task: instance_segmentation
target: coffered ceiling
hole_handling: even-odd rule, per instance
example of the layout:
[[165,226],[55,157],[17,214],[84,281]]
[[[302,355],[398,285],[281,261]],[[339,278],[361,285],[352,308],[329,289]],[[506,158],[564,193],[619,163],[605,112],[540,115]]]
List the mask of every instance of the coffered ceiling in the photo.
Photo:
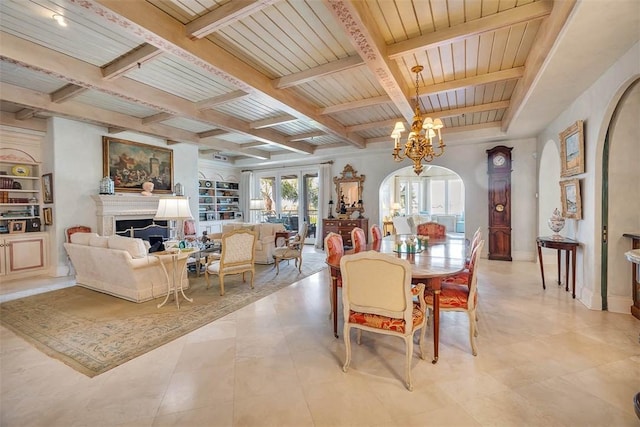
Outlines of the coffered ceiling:
[[[395,121],[412,118],[415,99],[414,64],[424,65],[419,81],[421,110],[444,121],[447,139],[472,141],[480,135],[491,138],[535,136],[554,116],[538,111],[539,119],[520,118],[535,101],[538,81],[544,80],[553,49],[564,48],[556,41],[569,21],[580,18],[580,5],[586,18],[598,0],[387,0],[365,1],[322,0],[1,0],[0,5],[0,106],[4,125],[56,115],[107,126],[112,134],[127,130],[153,135],[174,143],[197,144],[202,155],[217,153],[233,159],[276,160],[286,154],[307,155],[338,148],[362,150],[387,142]],[[617,38],[620,50],[629,48],[638,39],[637,16],[634,29]],[[637,11],[637,2],[622,0],[620,14]],[[607,68],[599,67],[584,84],[590,83]],[[60,26],[53,16],[62,15],[67,26]]]

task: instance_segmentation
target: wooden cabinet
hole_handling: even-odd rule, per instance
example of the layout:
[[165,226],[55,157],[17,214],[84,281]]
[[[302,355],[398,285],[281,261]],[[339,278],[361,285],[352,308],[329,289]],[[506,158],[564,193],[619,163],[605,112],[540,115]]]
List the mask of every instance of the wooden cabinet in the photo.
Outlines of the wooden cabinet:
[[489,219],[489,231],[488,235],[489,245],[489,259],[511,261],[511,153],[512,147],[498,146],[487,151],[488,157],[488,197]]
[[369,232],[368,227],[368,218],[360,218],[358,219],[323,219],[323,239],[331,232],[339,234],[342,236],[344,246],[353,247],[350,233],[353,228],[358,227],[364,230],[368,241]]
[[48,238],[46,233],[33,232],[14,236],[5,235],[0,241],[0,276],[14,276],[18,277],[31,275],[34,273],[39,274],[48,268],[47,250],[48,246]]

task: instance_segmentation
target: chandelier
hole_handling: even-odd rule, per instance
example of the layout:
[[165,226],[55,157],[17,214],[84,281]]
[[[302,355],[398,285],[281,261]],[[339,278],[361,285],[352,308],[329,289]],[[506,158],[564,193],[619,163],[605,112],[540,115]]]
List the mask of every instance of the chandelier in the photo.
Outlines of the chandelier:
[[[416,65],[410,69],[416,74],[416,81],[415,86],[416,90],[415,113],[408,138],[402,154],[399,144],[402,132],[406,130],[403,122],[397,122],[391,135],[395,143],[393,151],[393,157],[395,161],[401,161],[406,157],[414,161],[414,172],[419,176],[423,170],[422,161],[430,162],[435,158],[440,156],[444,153],[445,145],[441,136],[442,120],[438,118],[434,119],[430,117],[422,118],[420,107],[419,92],[419,75],[424,67],[420,65]],[[438,141],[437,152],[434,150],[433,139],[437,136]]]

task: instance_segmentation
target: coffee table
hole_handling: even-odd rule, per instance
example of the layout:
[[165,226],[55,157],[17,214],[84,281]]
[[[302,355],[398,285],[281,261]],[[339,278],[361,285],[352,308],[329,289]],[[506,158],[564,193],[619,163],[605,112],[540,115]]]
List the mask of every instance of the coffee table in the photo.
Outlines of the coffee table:
[[197,277],[199,277],[201,272],[202,264],[202,260],[205,259],[205,267],[206,265],[206,261],[209,256],[213,256],[220,255],[221,251],[221,242],[216,242],[208,246],[203,249],[197,250],[190,254],[190,258],[194,258],[186,265],[189,267],[194,266]]

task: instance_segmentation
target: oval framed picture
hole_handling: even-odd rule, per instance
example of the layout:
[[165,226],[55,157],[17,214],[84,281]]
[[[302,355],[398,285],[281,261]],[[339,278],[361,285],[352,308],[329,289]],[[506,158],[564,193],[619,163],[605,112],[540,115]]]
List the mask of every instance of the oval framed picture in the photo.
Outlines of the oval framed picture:
[[16,176],[30,176],[30,170],[28,166],[24,165],[14,165],[11,170],[13,175]]

